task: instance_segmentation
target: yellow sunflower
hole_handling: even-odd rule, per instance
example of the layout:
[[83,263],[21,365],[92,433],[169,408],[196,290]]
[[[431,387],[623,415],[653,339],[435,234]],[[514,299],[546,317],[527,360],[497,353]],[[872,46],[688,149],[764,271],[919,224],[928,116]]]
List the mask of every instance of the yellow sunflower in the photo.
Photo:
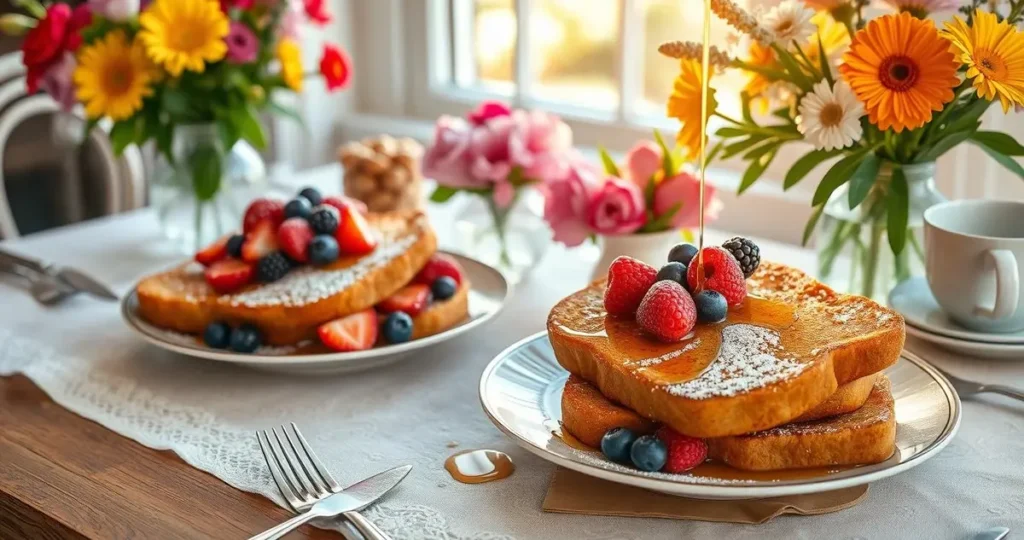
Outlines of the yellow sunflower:
[[303,82],[303,71],[301,59],[301,52],[297,43],[291,39],[285,38],[281,39],[277,47],[277,56],[281,66],[281,76],[287,86],[292,90],[297,92],[302,90]]
[[1004,112],[1008,112],[1012,104],[1024,106],[1024,34],[1005,22],[999,22],[995,14],[978,10],[974,16],[973,25],[969,25],[959,17],[945,24],[946,30],[939,33],[945,38],[950,40],[959,59],[967,68],[967,77],[973,79],[973,84],[979,95],[991,101],[998,97]]
[[[699,158],[701,137],[706,135],[701,133],[701,120],[702,66],[698,60],[682,59],[681,64],[681,73],[675,78],[673,91],[667,103],[667,116],[681,120],[682,125],[677,136],[677,143],[686,149],[685,159],[691,161]],[[708,115],[713,114],[717,106],[714,89],[709,87],[708,98]]]
[[839,70],[867,111],[870,122],[883,130],[891,128],[897,132],[921,127],[932,118],[932,111],[941,111],[944,105],[954,98],[953,88],[959,84],[957,73],[959,65],[945,40],[940,37],[932,21],[914,18],[909,12],[880,16],[857,32]]
[[[838,22],[829,14],[825,12],[818,12],[811,20],[817,28],[817,35],[821,40],[822,47],[829,58],[834,59],[842,54],[848,47],[850,43],[850,36],[846,26]],[[813,36],[809,44],[802,49],[815,66],[820,66],[818,38]]]
[[186,69],[196,72],[204,72],[206,63],[222,60],[227,52],[225,38],[229,31],[229,20],[221,10],[217,0],[156,0],[138,17],[142,28],[139,34],[150,57],[174,76],[178,76]]
[[[777,58],[773,49],[768,45],[764,45],[751,39],[748,51],[748,56],[744,61],[749,65],[770,69],[779,69]],[[743,89],[747,94],[753,98],[761,96],[774,81],[764,74],[754,71],[748,71],[748,80]],[[766,100],[764,100],[764,108],[768,105]]]
[[107,116],[116,121],[129,118],[142,107],[144,98],[154,94],[151,86],[153,67],[146,55],[142,44],[137,39],[131,44],[122,30],[115,30],[90,45],[83,47],[78,54],[78,65],[73,74],[77,97],[84,103],[87,116],[94,119]]

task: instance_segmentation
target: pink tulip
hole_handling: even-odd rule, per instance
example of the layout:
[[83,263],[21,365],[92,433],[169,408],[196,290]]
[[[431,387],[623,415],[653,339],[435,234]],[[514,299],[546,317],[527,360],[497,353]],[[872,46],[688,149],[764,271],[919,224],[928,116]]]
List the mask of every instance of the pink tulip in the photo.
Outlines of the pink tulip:
[[70,52],[65,52],[61,58],[48,67],[40,80],[40,87],[60,105],[61,110],[67,112],[71,111],[76,103],[75,89],[72,78],[76,66],[75,55]]
[[278,31],[280,37],[296,40],[300,39],[301,26],[305,20],[305,14],[303,4],[301,0],[282,0],[287,2],[287,6],[285,7],[281,16],[281,20]]
[[646,210],[643,195],[639,187],[632,183],[613,177],[608,177],[597,191],[591,203],[588,214],[588,224],[595,232],[605,235],[619,235],[632,233],[644,225],[646,221]]
[[449,116],[441,116],[437,121],[433,143],[424,154],[422,165],[424,175],[435,180],[441,185],[457,188],[481,187],[487,183],[478,181],[470,175],[470,158],[469,149],[471,137],[470,125],[461,118]]
[[479,106],[468,114],[467,119],[474,125],[481,125],[493,118],[510,115],[512,111],[508,106],[501,102],[488,100],[480,103]]
[[225,39],[227,46],[227,53],[226,58],[228,62],[236,64],[244,64],[254,62],[257,58],[259,47],[259,40],[253,32],[245,23],[238,21],[231,21],[229,29],[229,33]]
[[568,170],[568,162],[566,157],[572,148],[572,130],[557,116],[540,111],[514,111],[511,116],[514,121],[514,127],[509,140],[509,150],[512,162],[523,168],[523,176],[531,180],[545,182],[564,177]]
[[620,171],[626,179],[631,181],[644,190],[655,174],[662,168],[663,158],[660,147],[654,142],[647,140],[637,142],[626,154],[623,170]]
[[597,169],[581,160],[576,160],[569,167],[568,173],[565,177],[547,183],[544,217],[554,232],[554,240],[571,247],[581,245],[592,232],[588,224],[589,210],[598,185],[600,177]]
[[484,124],[472,128],[470,141],[469,152],[471,157],[470,172],[475,177],[497,183],[508,179],[514,165],[511,160],[510,151],[510,137],[515,125],[515,119],[511,116],[494,117]]
[[[699,205],[700,188],[699,179],[693,175],[684,172],[665,180],[659,184],[655,191],[654,206],[653,210],[655,215],[659,216],[669,211],[677,204],[681,204],[680,209],[672,216],[671,225],[675,228],[696,228],[699,223]],[[708,183],[705,189],[705,223],[709,222],[717,218],[722,206],[721,201],[716,197],[717,189]]]
[[92,13],[103,17],[111,21],[118,22],[124,22],[138,14],[140,10],[140,0],[89,0],[88,5]]

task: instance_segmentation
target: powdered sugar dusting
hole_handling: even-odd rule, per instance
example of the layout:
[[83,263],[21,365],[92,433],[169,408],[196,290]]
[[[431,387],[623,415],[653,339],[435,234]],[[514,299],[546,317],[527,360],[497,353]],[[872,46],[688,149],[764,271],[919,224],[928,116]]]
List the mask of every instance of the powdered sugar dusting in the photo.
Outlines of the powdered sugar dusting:
[[693,340],[682,348],[662,355],[654,358],[645,359],[636,363],[642,368],[654,366],[675,358],[695,349],[700,345],[701,340],[699,338]]
[[757,326],[745,324],[734,324],[723,329],[721,346],[717,357],[698,378],[682,383],[671,384],[665,387],[670,394],[691,399],[703,399],[741,394],[791,378],[802,372],[807,365],[784,356],[778,332]]
[[409,235],[391,242],[381,244],[371,253],[361,258],[353,265],[340,269],[327,271],[307,266],[294,270],[279,281],[242,293],[230,297],[230,305],[252,307],[277,306],[294,307],[308,305],[338,293],[351,286],[372,270],[385,265],[408,249],[417,239],[417,235]]

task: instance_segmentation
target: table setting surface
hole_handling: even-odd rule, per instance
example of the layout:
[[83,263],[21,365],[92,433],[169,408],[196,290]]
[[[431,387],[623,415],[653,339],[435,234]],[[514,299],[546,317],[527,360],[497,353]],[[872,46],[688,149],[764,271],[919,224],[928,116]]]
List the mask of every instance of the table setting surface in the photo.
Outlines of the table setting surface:
[[[0,456],[0,507],[28,530],[53,530],[69,537],[151,537],[170,532],[175,537],[246,537],[289,517],[257,445],[256,431],[295,421],[339,483],[348,484],[398,465],[411,464],[414,470],[391,494],[362,514],[396,538],[453,539],[543,538],[582,537],[590,538],[767,537],[814,538],[962,538],[996,524],[1024,531],[1024,406],[994,395],[964,401],[960,432],[943,452],[911,471],[873,483],[865,500],[845,511],[810,517],[784,516],[757,526],[704,522],[545,513],[540,509],[555,466],[520,448],[496,428],[481,410],[477,384],[487,363],[509,345],[544,328],[548,311],[560,298],[586,285],[597,256],[590,250],[552,247],[530,276],[517,285],[502,313],[487,325],[419,352],[416,358],[376,370],[322,377],[273,374],[174,354],[146,344],[123,323],[117,304],[79,296],[52,308],[41,307],[13,281],[0,280]],[[22,253],[76,267],[126,295],[140,276],[174,264],[181,256],[162,249],[155,213],[144,210],[33,235],[3,246]],[[986,361],[960,357],[908,337],[908,349],[956,375],[983,382],[1024,386],[1024,360]],[[508,479],[470,486],[454,481],[442,464],[455,452],[481,448],[509,453],[517,469]],[[759,240],[763,256],[809,271],[815,269],[813,251]],[[456,215],[450,207],[431,206],[427,209],[442,245]],[[329,538],[333,533],[305,526],[300,534]],[[726,234],[711,232],[711,241],[721,241]]]

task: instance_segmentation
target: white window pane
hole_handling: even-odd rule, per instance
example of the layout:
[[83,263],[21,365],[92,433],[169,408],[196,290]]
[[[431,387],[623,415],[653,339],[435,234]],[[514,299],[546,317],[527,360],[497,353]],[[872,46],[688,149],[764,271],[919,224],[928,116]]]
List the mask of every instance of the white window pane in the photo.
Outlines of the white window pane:
[[472,84],[508,86],[513,82],[513,71],[517,32],[517,24],[513,0],[473,0],[472,21],[473,38],[472,42],[473,54],[472,58],[475,74]]

